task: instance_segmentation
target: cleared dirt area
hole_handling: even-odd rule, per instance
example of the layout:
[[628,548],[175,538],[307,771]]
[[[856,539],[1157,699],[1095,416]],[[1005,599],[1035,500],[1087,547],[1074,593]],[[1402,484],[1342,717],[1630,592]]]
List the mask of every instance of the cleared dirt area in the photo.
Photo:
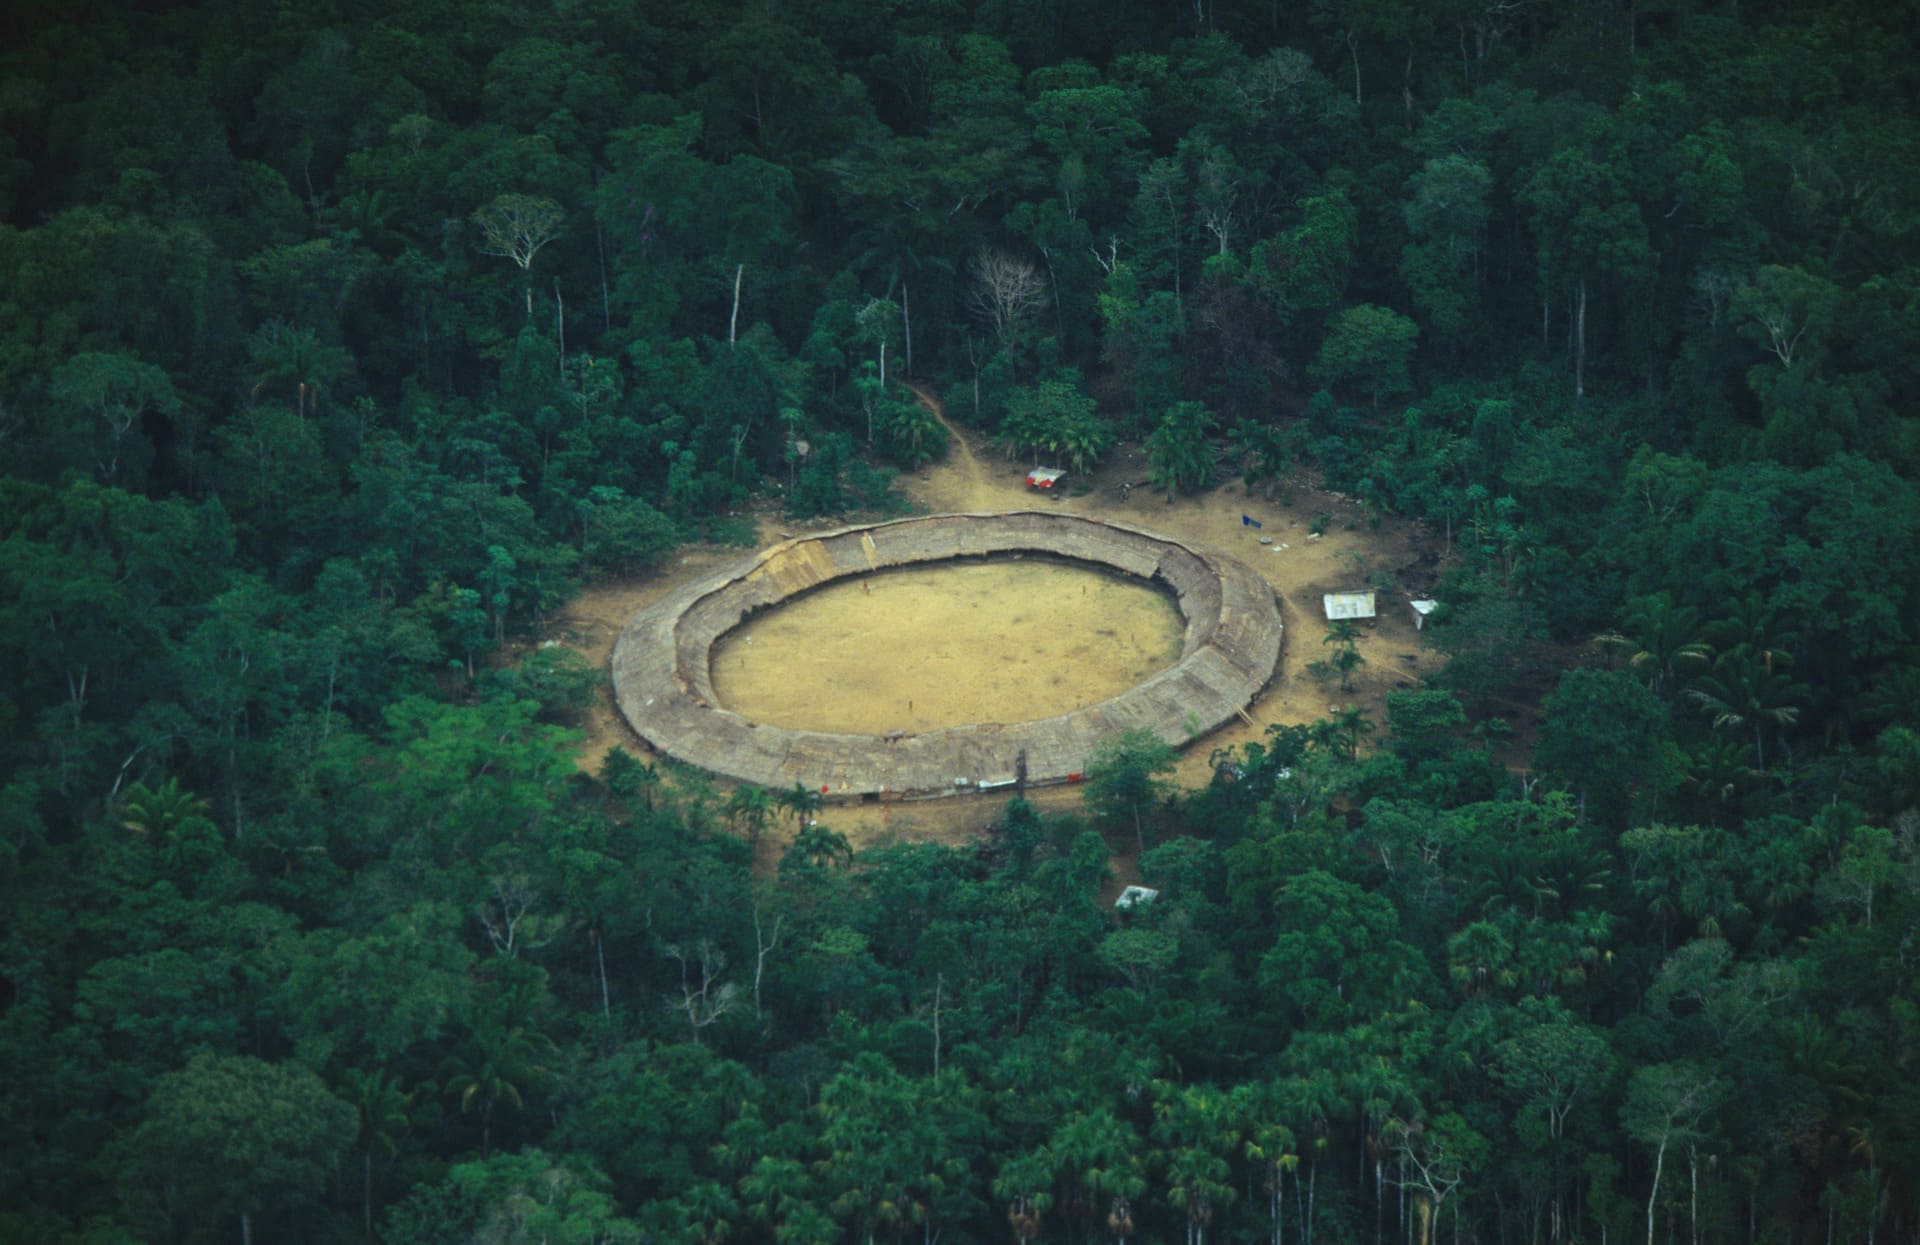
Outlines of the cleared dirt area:
[[[1176,779],[1192,787],[1208,781],[1210,752],[1261,740],[1271,723],[1305,724],[1355,704],[1381,722],[1386,692],[1412,686],[1442,663],[1416,630],[1407,598],[1426,595],[1438,574],[1440,539],[1417,525],[1370,515],[1364,508],[1297,475],[1273,490],[1273,497],[1248,496],[1238,479],[1226,476],[1206,493],[1169,502],[1139,486],[1147,474],[1144,449],[1123,444],[1095,474],[1067,478],[1063,492],[1049,496],[1026,488],[1024,477],[1030,462],[1010,460],[959,427],[945,461],[899,479],[900,490],[923,513],[1056,507],[1066,512],[1138,525],[1184,542],[1204,544],[1243,560],[1274,586],[1287,630],[1280,675],[1248,711],[1253,723],[1232,725],[1198,740],[1183,752]],[[653,576],[595,583],[551,622],[549,635],[604,667],[620,629],[635,611],[697,576],[742,559],[748,549],[699,547],[685,550],[674,565]],[[960,796],[907,804],[855,805],[831,808],[824,820],[860,846],[892,837],[963,842],[994,822],[1005,800],[991,796]],[[1349,693],[1308,669],[1328,656],[1322,593],[1378,588],[1380,618],[1359,628],[1359,650],[1364,659]],[[643,746],[614,709],[609,691],[589,718],[580,764],[596,770],[607,749],[617,744],[644,755]],[[759,521],[761,550],[786,536],[839,524],[795,525],[769,514]],[[1066,811],[1079,806],[1078,788],[1057,786],[1032,793],[1041,808]],[[865,621],[875,644],[883,643],[893,622],[876,610]],[[891,690],[895,702],[920,701],[918,685]],[[1069,669],[1067,676],[1077,682],[1086,672]]]
[[1052,560],[997,560],[940,567],[909,567],[831,584],[751,619],[716,645],[711,660],[715,688],[726,708],[774,726],[857,734],[916,732],[983,722],[1017,723],[1049,717],[1109,699],[1178,660],[1184,623],[1172,600],[1144,583]]

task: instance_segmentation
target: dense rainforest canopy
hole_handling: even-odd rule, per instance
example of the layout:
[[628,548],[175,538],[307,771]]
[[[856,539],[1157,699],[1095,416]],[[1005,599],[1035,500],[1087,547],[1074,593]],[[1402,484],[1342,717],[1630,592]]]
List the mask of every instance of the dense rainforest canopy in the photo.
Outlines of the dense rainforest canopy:
[[[694,1245],[1172,1242],[1878,1241],[1920,1237],[1920,412],[1920,12],[1911,0],[1306,0],[701,0],[697,3],[13,0],[0,21],[0,1057],[0,1239],[42,1242],[672,1242]],[[797,793],[731,792],[618,752],[597,777],[576,773],[567,727],[600,676],[553,650],[500,659],[589,576],[646,572],[685,540],[750,540],[750,505],[808,517],[897,507],[888,474],[944,453],[947,432],[900,384],[909,372],[977,432],[1081,466],[1137,439],[1169,492],[1304,470],[1371,507],[1430,523],[1455,550],[1434,637],[1452,660],[1435,684],[1222,758],[1204,790],[1169,788],[1154,750],[1123,739],[1102,758],[1084,816],[1043,816],[1016,800],[977,844],[850,851]],[[1111,834],[1163,899],[1120,919],[1101,902]],[[1514,706],[1544,695],[1529,765],[1505,739]],[[750,867],[762,834],[790,844],[776,869]]]

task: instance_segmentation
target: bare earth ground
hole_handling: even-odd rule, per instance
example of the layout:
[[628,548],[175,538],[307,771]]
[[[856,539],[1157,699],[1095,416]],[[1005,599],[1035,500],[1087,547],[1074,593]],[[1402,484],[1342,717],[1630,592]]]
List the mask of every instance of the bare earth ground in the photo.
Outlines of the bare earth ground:
[[[1125,444],[1092,476],[1069,476],[1065,493],[1048,497],[1024,486],[1027,462],[1010,460],[952,424],[955,438],[945,461],[899,479],[900,490],[924,513],[1054,508],[1089,517],[1117,520],[1234,555],[1263,573],[1278,593],[1287,630],[1280,673],[1248,711],[1253,725],[1235,723],[1191,744],[1184,752],[1175,778],[1189,788],[1206,783],[1211,751],[1261,741],[1270,723],[1305,724],[1356,704],[1381,723],[1386,692],[1411,686],[1442,663],[1416,630],[1407,598],[1427,594],[1438,574],[1439,541],[1421,526],[1389,518],[1371,522],[1363,508],[1298,476],[1281,484],[1271,500],[1249,495],[1235,478],[1199,495],[1169,502],[1140,485],[1147,473],[1143,448]],[[593,584],[549,623],[548,638],[570,645],[604,668],[619,630],[635,611],[700,574],[749,557],[754,551],[725,547],[691,547],[661,573]],[[986,830],[1004,805],[1002,796],[959,796],[911,804],[834,806],[822,818],[859,847],[894,838],[962,842]],[[1360,627],[1359,649],[1365,660],[1347,693],[1307,669],[1327,656],[1321,594],[1384,585],[1377,622]],[[604,693],[585,723],[581,767],[596,770],[608,749],[617,745],[644,757],[647,752]],[[1054,787],[1029,793],[1042,809],[1067,812],[1080,804],[1076,787]],[[766,514],[759,520],[760,549],[809,529]],[[883,602],[875,601],[869,633],[878,641],[890,628]],[[892,689],[897,701],[918,699],[912,687]],[[784,832],[767,835],[766,850],[777,853]],[[844,639],[842,622],[822,642]],[[1116,862],[1116,873],[1131,874],[1130,862]],[[1325,534],[1309,534],[1318,518]]]
[[1110,699],[1177,661],[1185,628],[1174,598],[1140,581],[1048,558],[914,566],[838,581],[749,619],[714,646],[710,661],[716,691],[725,706],[757,721],[795,729],[869,735],[933,730],[982,722],[1015,723],[1044,719]]

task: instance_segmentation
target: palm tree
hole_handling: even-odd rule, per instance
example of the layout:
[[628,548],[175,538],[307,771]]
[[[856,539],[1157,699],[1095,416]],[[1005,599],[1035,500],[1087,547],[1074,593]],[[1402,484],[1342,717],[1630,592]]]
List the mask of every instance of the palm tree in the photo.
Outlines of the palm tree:
[[649,812],[655,808],[655,795],[663,780],[657,765],[641,761],[623,748],[616,746],[607,753],[602,769],[602,778],[609,792],[618,800],[627,801],[639,797]]
[[1007,1203],[1007,1219],[1012,1231],[1015,1245],[1027,1245],[1038,1235],[1043,1217],[1054,1203],[1050,1190],[1054,1177],[1054,1163],[1050,1152],[1043,1147],[1009,1160],[1002,1165],[991,1186],[994,1196]]
[[741,1211],[739,1202],[724,1185],[708,1180],[691,1185],[676,1200],[679,1217],[686,1227],[693,1245],[722,1245],[735,1232]]
[[1315,1238],[1317,1171],[1320,1160],[1329,1150],[1330,1118],[1342,1106],[1339,1088],[1331,1072],[1326,1067],[1316,1067],[1310,1075],[1289,1077],[1277,1086],[1281,1113],[1299,1125],[1297,1132],[1304,1142],[1302,1148],[1309,1158],[1307,1185],[1301,1223],[1302,1241],[1312,1242]]
[[1366,660],[1359,652],[1357,646],[1358,632],[1352,620],[1334,620],[1323,639],[1323,645],[1338,645],[1330,664],[1340,673],[1340,691],[1352,692],[1352,675]]
[[845,836],[817,823],[811,823],[801,828],[787,854],[788,857],[816,869],[830,869],[851,859],[853,854],[850,843]]
[[730,824],[737,830],[743,832],[750,846],[757,848],[762,834],[774,808],[775,794],[762,786],[746,785],[736,789],[728,799],[726,810]]
[[479,1108],[483,1135],[483,1158],[490,1154],[491,1124],[496,1106],[503,1102],[516,1109],[524,1105],[524,1092],[545,1083],[550,1071],[539,1061],[556,1049],[551,1039],[518,1023],[487,1016],[473,1025],[446,1061],[446,1091],[458,1101],[463,1112]]
[[1285,1245],[1285,1185],[1288,1174],[1297,1171],[1299,1161],[1295,1136],[1291,1128],[1279,1121],[1281,1107],[1273,1084],[1244,1084],[1235,1091],[1241,1116],[1250,1122],[1244,1152],[1249,1159],[1258,1165],[1262,1187],[1268,1196],[1269,1245]]
[[1702,669],[1708,664],[1712,649],[1701,638],[1701,619],[1698,609],[1675,605],[1670,593],[1664,591],[1653,596],[1641,598],[1627,616],[1628,643],[1636,649],[1628,659],[1631,667],[1646,680],[1650,689],[1663,698],[1670,696],[1680,685],[1683,671]]
[[1255,488],[1279,479],[1290,463],[1290,455],[1285,441],[1277,426],[1243,418],[1234,428],[1232,450],[1239,460],[1245,490],[1250,496]]
[[373,1154],[377,1148],[390,1157],[397,1153],[397,1142],[411,1126],[407,1110],[414,1096],[412,1092],[402,1093],[397,1080],[389,1078],[384,1070],[369,1072],[349,1068],[341,1076],[341,1087],[347,1101],[356,1108],[359,1118],[363,1168],[363,1230],[370,1241],[373,1236],[371,1220]]
[[1731,613],[1704,628],[1705,635],[1722,654],[1743,653],[1756,658],[1767,673],[1790,667],[1794,661],[1789,650],[1799,641],[1799,633],[1781,622],[1778,614],[1756,591],[1735,603]]
[[198,866],[220,849],[220,835],[210,818],[210,806],[204,798],[180,786],[176,778],[170,777],[156,789],[137,782],[128,787],[121,801],[118,824],[138,839],[151,845],[170,869],[178,874]]
[[1201,488],[1209,481],[1214,463],[1214,450],[1208,438],[1216,423],[1213,415],[1199,402],[1186,401],[1174,404],[1147,440],[1150,479],[1154,487],[1165,491],[1168,503],[1172,503],[1177,492]]
[[1132,1201],[1144,1193],[1146,1185],[1138,1152],[1138,1139],[1131,1127],[1104,1108],[1091,1114],[1078,1114],[1057,1130],[1049,1147],[1073,1188],[1081,1214],[1097,1218],[1101,1204],[1106,1206],[1105,1223],[1117,1242],[1122,1242],[1133,1233]]
[[1351,706],[1337,713],[1333,720],[1335,745],[1348,760],[1355,760],[1360,741],[1375,731],[1376,727],[1362,707]]
[[793,818],[797,829],[802,827],[809,817],[823,806],[823,795],[796,781],[792,789],[776,793],[771,799],[779,808]]
[[1796,724],[1801,705],[1811,697],[1807,686],[1793,682],[1773,668],[1774,651],[1759,652],[1743,646],[1722,654],[1710,675],[1700,677],[1685,696],[1710,715],[1712,728],[1717,731],[1752,728],[1758,769],[1765,772],[1765,729],[1770,725],[1777,730]]
[[799,1160],[781,1155],[762,1155],[740,1181],[739,1190],[749,1217],[770,1231],[777,1241],[786,1241],[792,1234],[790,1228],[796,1219],[809,1223],[806,1212],[818,1217],[819,1213],[810,1200],[812,1189],[806,1166]]
[[1203,1085],[1178,1089],[1162,1085],[1163,1095],[1155,1106],[1154,1138],[1164,1147],[1169,1201],[1187,1215],[1187,1245],[1205,1245],[1206,1232],[1218,1210],[1234,1196],[1226,1156],[1234,1150],[1242,1131],[1234,1099],[1212,1087]]
[[209,818],[210,807],[204,798],[181,787],[176,778],[169,777],[158,789],[148,788],[144,783],[136,782],[129,787],[121,802],[120,823],[123,828],[142,838],[158,842],[165,838],[181,824]]
[[270,320],[250,335],[247,344],[256,381],[250,396],[271,390],[296,398],[296,414],[303,419],[310,413],[317,413],[319,395],[353,371],[352,353],[342,348],[322,345],[312,328],[291,325],[282,319]]
[[1751,744],[1743,740],[1709,736],[1690,747],[1685,787],[1699,798],[1721,806],[1735,805],[1741,792],[1765,777],[1753,764]]

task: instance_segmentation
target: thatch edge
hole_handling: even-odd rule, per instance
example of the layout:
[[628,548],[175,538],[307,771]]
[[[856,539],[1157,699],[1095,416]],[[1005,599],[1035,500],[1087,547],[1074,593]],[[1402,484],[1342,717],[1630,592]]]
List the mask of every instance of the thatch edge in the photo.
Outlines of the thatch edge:
[[[787,540],[682,588],[634,616],[621,631],[610,659],[617,704],[640,738],[665,755],[732,779],[782,790],[800,784],[833,799],[921,797],[996,788],[1014,780],[1019,754],[1026,753],[1028,785],[1073,781],[1102,740],[1127,727],[1143,726],[1177,748],[1203,737],[1235,717],[1264,690],[1277,671],[1284,628],[1275,595],[1263,578],[1237,560],[1132,526],[1037,510],[926,516],[846,527]],[[1157,578],[1176,595],[1187,624],[1181,660],[1116,697],[1057,717],[1015,724],[974,724],[897,738],[794,730],[757,722],[719,706],[711,684],[710,646],[747,615],[834,580],[880,568],[1025,551],[1097,564],[1142,578]]]

